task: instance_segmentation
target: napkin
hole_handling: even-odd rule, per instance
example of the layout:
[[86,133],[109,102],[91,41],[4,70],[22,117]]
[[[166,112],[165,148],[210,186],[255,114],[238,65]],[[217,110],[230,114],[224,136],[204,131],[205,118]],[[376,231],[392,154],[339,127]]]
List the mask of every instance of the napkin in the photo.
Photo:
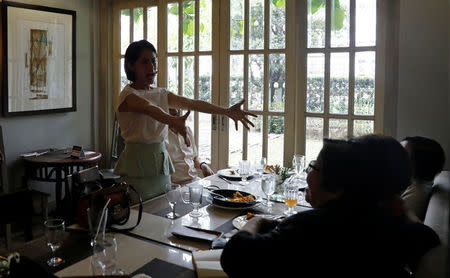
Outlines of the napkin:
[[202,278],[211,277],[211,278],[218,277],[228,277],[221,267],[220,260],[221,255],[223,250],[221,249],[215,249],[217,250],[196,251],[192,252],[194,266],[195,266],[198,278]]
[[218,238],[221,234],[220,232],[215,231],[205,230],[198,228],[191,227],[179,225],[180,226],[175,226],[171,231],[173,235],[181,237],[186,237],[192,239],[210,241],[212,241]]

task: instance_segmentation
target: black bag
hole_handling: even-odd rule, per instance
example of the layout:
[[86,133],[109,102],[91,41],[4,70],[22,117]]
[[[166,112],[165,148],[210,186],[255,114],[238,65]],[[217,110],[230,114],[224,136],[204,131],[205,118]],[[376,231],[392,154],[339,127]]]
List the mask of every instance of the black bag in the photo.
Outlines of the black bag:
[[[76,211],[76,221],[81,227],[88,228],[88,223],[87,208],[96,211],[101,211],[109,199],[111,200],[108,205],[108,211],[107,226],[111,229],[118,231],[128,231],[133,229],[140,224],[142,216],[143,205],[141,196],[132,185],[129,185],[124,182],[119,183],[103,178],[97,167],[86,169],[72,175],[72,188],[76,203],[75,205]],[[130,208],[131,202],[130,191],[134,191],[139,196],[139,209],[137,223],[132,227],[123,229],[113,228],[110,225],[123,225],[128,222],[130,215]]]

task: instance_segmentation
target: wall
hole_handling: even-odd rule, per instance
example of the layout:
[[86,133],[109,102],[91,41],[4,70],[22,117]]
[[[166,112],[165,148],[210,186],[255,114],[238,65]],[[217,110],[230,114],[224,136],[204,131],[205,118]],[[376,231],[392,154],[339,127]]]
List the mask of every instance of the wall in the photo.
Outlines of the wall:
[[449,169],[450,151],[450,123],[449,56],[449,0],[441,0],[425,1],[421,0],[401,0],[400,5],[399,72],[397,114],[397,139],[409,135],[422,135],[436,139],[443,147],[446,152],[447,158],[446,168]]
[[[10,189],[20,186],[21,178],[23,174],[23,165],[18,156],[22,153],[45,148],[63,148],[75,145],[81,145],[87,149],[95,149],[96,135],[95,107],[97,100],[94,94],[93,66],[91,23],[92,19],[91,6],[91,0],[17,0],[16,2],[66,9],[76,11],[76,79],[77,111],[73,112],[31,116],[25,116],[6,118],[0,116],[0,124],[3,129],[4,143],[7,162]],[[50,193],[54,193],[54,187],[41,184],[39,188]]]

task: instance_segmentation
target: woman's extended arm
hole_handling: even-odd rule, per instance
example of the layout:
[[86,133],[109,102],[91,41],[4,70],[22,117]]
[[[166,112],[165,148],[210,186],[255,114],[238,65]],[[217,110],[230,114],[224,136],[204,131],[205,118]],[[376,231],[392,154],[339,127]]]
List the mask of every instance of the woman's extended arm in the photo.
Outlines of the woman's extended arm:
[[184,109],[197,111],[212,114],[220,114],[225,115],[234,120],[236,129],[238,129],[238,121],[241,121],[244,126],[249,130],[248,124],[255,126],[246,116],[251,115],[249,116],[258,117],[254,114],[241,109],[241,105],[246,101],[242,100],[229,108],[225,108],[218,106],[212,104],[201,100],[197,100],[191,99],[176,95],[172,93],[169,93],[168,96],[169,107],[179,109],[179,108]]
[[180,117],[171,115],[165,112],[159,107],[151,104],[144,99],[134,94],[129,94],[118,108],[118,112],[129,112],[142,113],[147,115],[162,123],[170,125],[174,129],[183,136],[184,139],[187,146],[190,146],[190,142],[187,133],[186,126],[185,122],[190,113],[190,110],[184,115]]

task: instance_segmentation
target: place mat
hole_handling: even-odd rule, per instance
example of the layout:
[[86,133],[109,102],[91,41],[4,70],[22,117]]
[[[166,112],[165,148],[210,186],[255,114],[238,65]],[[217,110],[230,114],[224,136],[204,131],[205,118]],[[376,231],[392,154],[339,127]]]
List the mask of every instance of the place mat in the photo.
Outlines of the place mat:
[[135,271],[129,276],[133,276],[142,273],[150,276],[153,278],[165,278],[169,277],[178,278],[195,278],[197,274],[193,270],[174,264],[156,258],[151,261]]
[[[154,209],[154,205],[150,207],[145,204],[144,203],[143,211],[152,214],[162,217],[163,217],[170,212],[171,212],[171,208],[170,207],[165,199],[166,198],[162,198],[165,202],[166,207],[164,209],[156,211],[155,213]],[[193,206],[185,203],[180,200],[176,205],[175,210],[176,213],[180,215],[180,217],[181,217],[189,213],[193,210]],[[198,207],[201,208],[206,206],[209,204],[207,201],[206,197],[202,197],[202,202],[200,206]]]

